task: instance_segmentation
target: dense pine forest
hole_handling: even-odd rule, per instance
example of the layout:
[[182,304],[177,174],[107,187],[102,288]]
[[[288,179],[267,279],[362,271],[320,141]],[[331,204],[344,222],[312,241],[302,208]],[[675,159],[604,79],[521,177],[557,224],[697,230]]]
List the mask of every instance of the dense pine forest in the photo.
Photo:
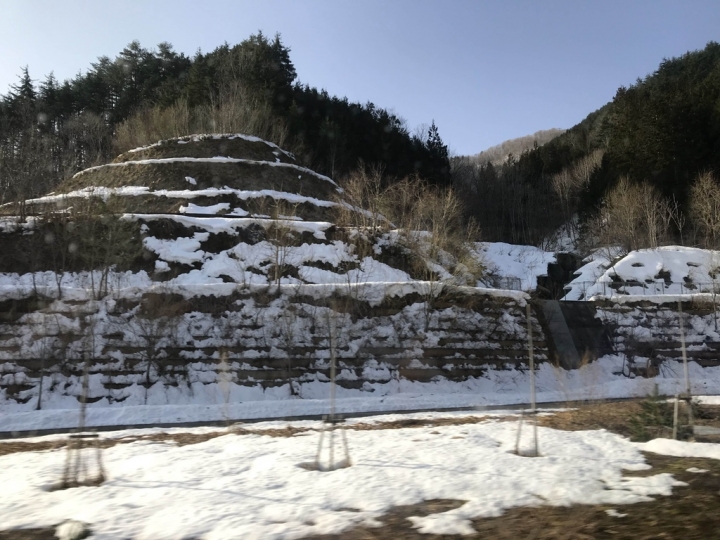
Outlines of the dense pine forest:
[[271,40],[260,32],[234,46],[225,44],[206,54],[199,52],[192,57],[174,51],[169,43],[161,43],[155,50],[145,49],[137,41],[130,44],[113,59],[101,56],[87,71],[70,80],[58,81],[52,73],[37,83],[26,66],[18,80],[0,100],[0,203],[19,201],[51,191],[61,179],[84,168],[109,161],[120,152],[159,140],[195,133],[222,132],[245,132],[267,139],[295,153],[302,164],[339,179],[363,163],[381,167],[388,181],[412,176],[436,185],[449,185],[451,181],[447,150],[434,123],[425,134],[413,135],[399,117],[371,103],[361,105],[297,82],[297,75],[290,56],[290,48],[283,44],[279,35]]

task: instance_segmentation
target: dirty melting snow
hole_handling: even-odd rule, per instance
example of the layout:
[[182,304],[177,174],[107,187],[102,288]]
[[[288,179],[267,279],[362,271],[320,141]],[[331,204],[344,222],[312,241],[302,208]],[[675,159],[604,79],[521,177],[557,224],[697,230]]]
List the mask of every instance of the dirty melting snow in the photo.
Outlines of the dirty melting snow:
[[491,420],[478,424],[372,431],[347,431],[354,466],[326,473],[303,470],[297,464],[314,460],[319,434],[314,430],[285,439],[258,435],[222,436],[202,443],[182,446],[144,441],[118,445],[103,451],[108,480],[102,486],[49,492],[45,489],[59,479],[66,453],[58,451],[16,453],[0,457],[0,481],[5,488],[0,495],[4,529],[51,526],[70,518],[90,524],[95,539],[130,537],[138,539],[202,537],[208,539],[243,538],[298,538],[309,535],[339,533],[356,525],[379,526],[381,516],[395,506],[416,504],[431,499],[452,499],[467,502],[455,510],[409,519],[420,532],[442,534],[473,533],[471,519],[498,516],[511,507],[532,505],[631,504],[670,494],[674,486],[684,485],[666,473],[643,477],[623,478],[622,471],[648,469],[640,450],[622,437],[603,431],[564,432],[539,427],[541,458],[525,458],[513,454],[518,424]]
[[[699,458],[720,459],[720,444],[700,443],[694,443],[683,441],[660,438],[644,443],[635,443],[639,450],[677,457],[692,457]],[[696,469],[690,472],[703,471],[700,469]]]

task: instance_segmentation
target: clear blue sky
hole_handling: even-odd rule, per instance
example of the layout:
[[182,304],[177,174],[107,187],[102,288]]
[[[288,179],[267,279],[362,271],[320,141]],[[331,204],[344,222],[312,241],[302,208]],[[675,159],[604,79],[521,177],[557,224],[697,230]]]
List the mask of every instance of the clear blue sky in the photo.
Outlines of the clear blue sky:
[[28,65],[33,78],[39,80],[52,70],[61,81],[85,70],[100,55],[114,56],[134,38],[147,48],[168,40],[177,50],[191,55],[199,48],[206,53],[226,41],[232,46],[258,30],[270,35],[279,32],[291,53],[300,81],[361,103],[371,101],[404,117],[411,129],[435,120],[446,143],[455,154],[473,154],[502,141],[552,127],[570,127],[614,97],[616,89],[654,71],[661,60],[703,47],[710,40],[720,41],[720,0],[281,0],[0,0],[0,93],[6,93],[9,84],[15,82],[22,66]]

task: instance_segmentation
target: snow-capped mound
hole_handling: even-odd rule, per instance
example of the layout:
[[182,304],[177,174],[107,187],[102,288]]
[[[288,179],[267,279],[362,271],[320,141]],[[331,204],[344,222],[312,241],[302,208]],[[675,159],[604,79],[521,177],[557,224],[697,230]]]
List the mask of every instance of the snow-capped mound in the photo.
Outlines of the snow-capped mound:
[[251,135],[241,134],[206,134],[202,135],[192,135],[173,139],[163,140],[151,145],[133,149],[118,156],[112,163],[153,159],[162,159],[182,157],[191,155],[197,158],[226,157],[233,157],[254,160],[297,164],[293,154],[282,149],[273,143]]
[[576,278],[567,286],[564,300],[585,300],[595,296],[604,296],[627,295],[631,296],[672,295],[716,291],[720,290],[720,277],[718,273],[720,266],[720,252],[711,250],[679,246],[666,246],[655,249],[644,249],[631,252],[618,259],[617,250],[609,249],[599,250],[585,260],[585,264],[576,273]]
[[[357,220],[347,219],[348,213],[366,215],[369,211],[353,206],[343,199],[343,192],[333,180],[296,164],[293,155],[258,137],[237,135],[198,135],[163,141],[122,154],[114,162],[82,171],[47,196],[25,201],[25,208],[38,217],[41,236],[71,245],[78,254],[95,247],[85,244],[83,233],[77,238],[56,229],[57,216],[73,221],[96,222],[114,216],[135,227],[132,237],[123,239],[136,248],[125,250],[136,258],[123,257],[124,270],[149,272],[153,279],[173,286],[234,284],[273,285],[392,283],[412,282],[409,260],[389,234],[373,230],[368,234]],[[453,281],[454,276],[438,266],[439,278]],[[43,270],[58,271],[57,265],[48,259]],[[84,262],[77,262],[75,269],[90,270]],[[91,225],[90,234],[100,234]],[[9,262],[5,268],[14,270]]]
[[[292,154],[281,149],[274,144],[249,135],[198,135],[163,141],[122,154],[114,162],[81,171],[59,186],[55,192],[47,196],[26,201],[26,206],[33,215],[80,207],[88,200],[100,200],[114,213],[138,214],[143,213],[159,214],[270,218],[283,216],[295,220],[332,221],[333,210],[341,199],[342,190],[329,178],[297,164]],[[14,205],[5,205],[4,212],[15,212]]]

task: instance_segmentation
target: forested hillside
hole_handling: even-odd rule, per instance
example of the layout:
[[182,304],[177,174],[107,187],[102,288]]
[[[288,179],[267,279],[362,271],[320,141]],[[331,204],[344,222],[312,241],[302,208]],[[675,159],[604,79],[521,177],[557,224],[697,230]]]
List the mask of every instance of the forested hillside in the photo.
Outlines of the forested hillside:
[[613,238],[630,247],[652,247],[660,243],[677,242],[715,245],[720,236],[720,193],[717,181],[720,163],[720,44],[711,41],[703,50],[664,60],[656,71],[627,88],[621,87],[612,101],[590,115],[580,123],[546,144],[512,157],[500,167],[490,164],[474,167],[469,159],[455,161],[454,168],[456,183],[463,189],[487,238],[537,244],[557,227],[578,213],[588,232],[584,237],[595,242]]
[[18,80],[0,100],[0,203],[17,202],[52,191],[62,179],[87,167],[108,162],[113,156],[138,146],[195,133],[251,133],[293,151],[302,165],[339,179],[367,166],[381,172],[385,185],[407,177],[439,186],[454,186],[465,203],[466,217],[475,219],[485,239],[539,245],[563,224],[574,223],[569,233],[589,247],[612,241],[621,243],[629,249],[674,242],[715,247],[720,241],[720,187],[716,179],[720,162],[720,45],[711,41],[704,49],[663,61],[656,71],[627,88],[620,88],[613,100],[567,131],[516,154],[500,146],[501,159],[455,158],[451,172],[447,149],[434,122],[425,135],[413,135],[399,117],[370,103],[360,105],[299,82],[289,51],[278,36],[270,40],[260,32],[233,46],[223,45],[210,52],[187,57],[165,42],[152,51],[133,41],[114,60],[104,56],[72,80],[58,81],[51,73],[37,84],[26,67]]
[[360,162],[382,166],[388,179],[416,175],[434,184],[447,185],[450,181],[447,151],[434,122],[425,137],[413,136],[400,118],[370,103],[362,105],[298,82],[289,51],[278,36],[271,40],[259,32],[235,46],[223,45],[208,53],[197,52],[192,58],[173,50],[171,44],[161,43],[155,51],[143,48],[137,41],[130,44],[115,58],[101,57],[84,72],[71,80],[59,81],[50,73],[38,85],[25,67],[19,79],[0,100],[0,203],[18,201],[50,191],[62,178],[87,167],[109,161],[114,156],[133,147],[193,133],[245,132],[270,140],[294,152],[304,165],[337,178],[356,168]]
[[484,165],[491,162],[495,167],[500,166],[512,155],[517,156],[526,151],[545,144],[563,133],[564,129],[553,128],[551,129],[538,131],[530,135],[507,140],[469,157],[470,161],[478,165]]

